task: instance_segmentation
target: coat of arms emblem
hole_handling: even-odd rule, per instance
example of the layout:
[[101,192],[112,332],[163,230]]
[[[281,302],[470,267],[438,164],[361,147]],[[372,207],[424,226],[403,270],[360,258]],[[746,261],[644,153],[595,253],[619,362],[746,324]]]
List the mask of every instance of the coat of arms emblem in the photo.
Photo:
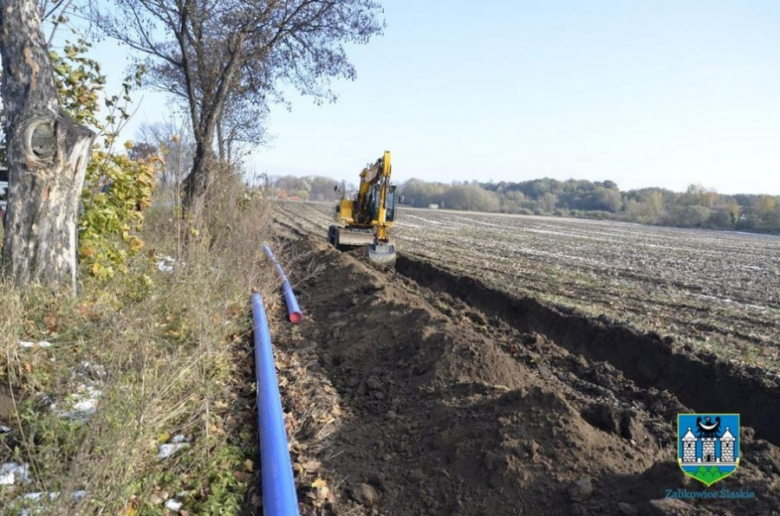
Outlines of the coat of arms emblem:
[[698,480],[709,486],[733,473],[738,468],[740,455],[739,448],[740,418],[739,414],[678,414],[678,463],[685,474]]

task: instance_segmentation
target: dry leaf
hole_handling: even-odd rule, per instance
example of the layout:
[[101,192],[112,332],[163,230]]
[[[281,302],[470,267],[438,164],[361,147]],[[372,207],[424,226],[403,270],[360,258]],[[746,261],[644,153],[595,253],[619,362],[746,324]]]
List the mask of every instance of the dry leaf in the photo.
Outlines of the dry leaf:
[[323,488],[327,487],[327,483],[324,479],[320,478],[317,478],[313,483],[312,481],[311,487],[316,488]]
[[133,496],[126,504],[125,510],[124,512],[124,516],[134,516],[138,513],[137,508],[138,502],[137,497]]
[[301,467],[308,472],[313,472],[320,468],[322,464],[318,461],[313,459],[305,462],[301,464]]
[[53,315],[48,315],[50,316],[43,317],[43,319],[42,320],[47,327],[49,331],[56,331],[58,327],[57,326],[57,317]]

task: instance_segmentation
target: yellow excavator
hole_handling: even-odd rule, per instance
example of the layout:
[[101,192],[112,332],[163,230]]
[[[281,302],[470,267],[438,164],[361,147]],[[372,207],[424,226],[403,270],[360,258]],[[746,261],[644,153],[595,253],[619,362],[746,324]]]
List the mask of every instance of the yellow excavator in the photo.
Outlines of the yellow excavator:
[[396,187],[390,183],[391,171],[391,157],[389,151],[385,151],[382,158],[364,168],[360,174],[360,187],[353,199],[348,199],[345,186],[341,188],[341,198],[336,205],[335,220],[344,226],[329,226],[328,241],[339,249],[367,246],[369,259],[374,263],[385,266],[395,265],[396,257],[395,244],[390,240],[389,230],[395,217],[397,208]]

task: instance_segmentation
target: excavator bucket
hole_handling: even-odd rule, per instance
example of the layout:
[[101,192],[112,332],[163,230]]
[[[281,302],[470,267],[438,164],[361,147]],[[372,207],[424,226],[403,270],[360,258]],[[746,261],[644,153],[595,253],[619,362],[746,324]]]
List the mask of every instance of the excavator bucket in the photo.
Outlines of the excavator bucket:
[[368,245],[368,256],[370,261],[378,265],[388,267],[393,267],[396,262],[396,256],[395,245],[388,243],[372,243]]

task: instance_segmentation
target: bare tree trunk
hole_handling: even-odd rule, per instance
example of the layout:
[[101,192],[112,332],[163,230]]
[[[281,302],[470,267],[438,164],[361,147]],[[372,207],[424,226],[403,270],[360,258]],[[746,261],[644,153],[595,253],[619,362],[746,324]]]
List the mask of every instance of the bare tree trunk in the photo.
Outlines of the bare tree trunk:
[[185,192],[183,205],[186,211],[190,212],[196,219],[199,214],[201,209],[205,204],[208,191],[213,181],[215,165],[214,153],[212,148],[213,142],[213,132],[201,141],[196,142],[196,151],[192,169],[190,173],[184,180],[184,188]]
[[225,164],[225,141],[223,133],[223,115],[224,114],[220,113],[217,123],[217,138],[218,142],[219,158],[220,164]]
[[[230,60],[224,70],[218,87],[209,106],[204,102],[199,111],[193,95],[189,97],[191,116],[196,144],[196,152],[191,173],[185,180],[185,191],[184,208],[197,218],[201,208],[205,205],[209,188],[213,182],[215,175],[214,137],[222,110],[229,91],[233,86],[233,78],[241,60],[239,50],[247,35],[242,33],[231,37],[234,41],[229,46],[231,53]],[[189,66],[185,65],[185,80],[191,85]],[[186,59],[187,51],[187,46],[182,44],[182,54]]]
[[9,198],[4,230],[2,261],[5,272],[19,285],[40,282],[51,284],[70,284],[75,290],[77,267],[77,221],[80,198],[94,133],[76,122],[60,109],[52,68],[45,44],[35,0],[0,0],[0,51],[3,67],[2,95],[6,118],[7,161],[9,172]]
[[231,128],[227,141],[226,148],[227,146],[227,162],[232,171],[233,159],[232,152],[233,144],[235,137],[234,133],[235,129]]

